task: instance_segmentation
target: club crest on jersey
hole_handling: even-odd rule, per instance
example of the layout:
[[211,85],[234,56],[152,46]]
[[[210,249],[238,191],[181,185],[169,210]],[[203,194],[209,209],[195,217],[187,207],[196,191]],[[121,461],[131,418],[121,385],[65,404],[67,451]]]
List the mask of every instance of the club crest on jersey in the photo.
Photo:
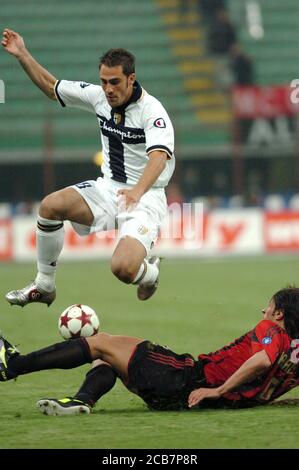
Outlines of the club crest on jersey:
[[272,342],[272,338],[268,336],[267,336],[262,339],[262,343],[267,345],[271,343]]
[[156,127],[161,128],[165,128],[166,126],[166,124],[163,118],[159,118],[155,120],[154,125]]
[[120,124],[122,119],[122,115],[118,113],[114,113],[113,116],[113,120],[116,125],[119,125]]

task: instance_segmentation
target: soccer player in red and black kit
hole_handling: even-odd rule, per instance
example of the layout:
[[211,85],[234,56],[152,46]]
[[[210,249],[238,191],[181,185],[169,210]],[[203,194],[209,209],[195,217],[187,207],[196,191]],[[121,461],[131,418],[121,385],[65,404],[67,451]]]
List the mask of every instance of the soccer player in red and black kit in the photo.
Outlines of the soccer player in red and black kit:
[[72,339],[28,354],[22,355],[2,337],[0,337],[0,381],[6,381],[34,371],[58,368],[67,369],[76,367],[99,358],[101,362],[87,373],[85,381],[75,396],[61,399],[43,399],[38,402],[38,409],[47,415],[57,415],[83,413],[89,413],[97,400],[112,388],[118,376],[128,389],[142,398],[151,409],[167,410],[186,409],[197,406],[204,407],[230,407],[235,408],[262,405],[274,400],[299,384],[299,288],[289,287],[275,293],[263,313],[264,318],[250,331],[218,351],[207,354],[200,354],[197,361],[189,354],[177,354],[166,348],[138,338],[123,336],[113,336],[103,332],[88,338]]

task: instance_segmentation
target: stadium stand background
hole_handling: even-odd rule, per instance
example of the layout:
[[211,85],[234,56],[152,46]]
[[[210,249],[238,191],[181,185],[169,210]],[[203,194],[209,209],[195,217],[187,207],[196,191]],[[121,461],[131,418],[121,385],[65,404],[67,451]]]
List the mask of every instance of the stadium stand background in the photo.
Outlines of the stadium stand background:
[[[199,196],[210,198],[211,205],[262,204],[267,193],[278,193],[287,202],[299,188],[295,177],[297,166],[297,150],[295,145],[266,151],[262,148],[244,155],[244,182],[241,194],[234,194],[232,163],[232,114],[230,106],[230,88],[221,82],[223,61],[209,54],[207,47],[207,27],[196,0],[188,2],[188,8],[182,13],[180,0],[135,0],[100,2],[94,0],[57,2],[12,0],[1,7],[2,27],[8,26],[20,32],[33,55],[58,78],[87,81],[98,83],[98,57],[109,48],[121,46],[129,49],[136,55],[138,79],[147,90],[160,99],[167,109],[175,126],[178,164],[174,182],[183,199],[189,200]],[[94,117],[81,111],[61,109],[58,104],[49,100],[33,85],[13,58],[6,53],[0,52],[0,78],[5,81],[6,103],[0,106],[0,156],[1,174],[0,201],[17,201],[37,200],[50,191],[80,180],[96,177],[98,170],[93,161],[93,156],[99,148],[99,131]],[[298,60],[297,38],[298,1],[288,0],[282,3],[275,0],[260,0],[256,2],[261,8],[264,32],[260,39],[253,38],[248,29],[248,3],[254,3],[244,0],[231,0],[226,3],[232,20],[237,26],[240,43],[255,62],[257,83],[262,85],[288,83],[296,77]],[[260,197],[250,197],[255,190]]]

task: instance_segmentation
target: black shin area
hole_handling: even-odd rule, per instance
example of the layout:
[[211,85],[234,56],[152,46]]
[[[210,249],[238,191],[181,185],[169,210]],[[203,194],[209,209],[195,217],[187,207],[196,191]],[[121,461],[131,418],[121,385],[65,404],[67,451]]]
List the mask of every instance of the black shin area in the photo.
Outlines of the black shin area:
[[45,348],[35,351],[26,355],[19,355],[10,359],[8,366],[9,370],[19,375],[25,374],[36,371],[50,369],[70,369],[92,362],[89,346],[87,342],[84,338],[78,338],[55,344]]
[[117,375],[115,371],[107,364],[100,364],[90,370],[87,374],[84,382],[79,390],[74,397],[92,406],[105,394],[110,391],[113,387],[116,381]]

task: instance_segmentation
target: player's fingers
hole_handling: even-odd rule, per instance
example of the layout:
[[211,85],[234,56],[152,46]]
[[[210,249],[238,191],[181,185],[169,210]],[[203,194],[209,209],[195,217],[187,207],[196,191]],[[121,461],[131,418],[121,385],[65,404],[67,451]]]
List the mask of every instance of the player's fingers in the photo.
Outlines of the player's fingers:
[[189,407],[192,407],[194,404],[196,400],[196,395],[191,393],[188,400]]
[[192,397],[191,396],[191,401],[193,405],[194,405],[200,402],[204,397],[204,393],[201,391],[197,391],[197,393],[196,391]]
[[188,402],[188,406],[191,408],[192,407],[194,402],[193,399],[189,399]]
[[8,41],[13,37],[10,33],[3,32],[3,38]]
[[196,396],[192,396],[194,397],[191,397],[189,401],[192,406],[196,401],[197,397],[196,399]]
[[193,399],[189,404],[189,408],[191,408],[197,404],[202,400],[199,399]]
[[189,408],[191,408],[195,406],[197,404],[195,403],[191,403],[190,405],[189,403]]
[[8,38],[12,35],[12,32],[10,30],[6,29],[5,28],[3,32],[3,36],[4,36]]
[[16,32],[8,28],[6,28],[3,30],[9,34],[18,34]]

